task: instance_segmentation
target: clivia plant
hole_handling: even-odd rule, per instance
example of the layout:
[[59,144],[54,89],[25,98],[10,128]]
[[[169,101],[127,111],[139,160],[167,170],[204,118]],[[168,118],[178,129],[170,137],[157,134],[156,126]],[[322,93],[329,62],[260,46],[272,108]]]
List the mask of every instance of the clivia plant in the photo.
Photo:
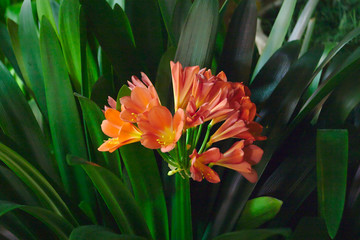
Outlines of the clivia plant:
[[[359,152],[360,50],[343,48],[347,43],[360,34],[360,28],[353,29],[339,44],[328,46],[310,46],[315,20],[311,18],[319,0],[308,0],[292,29],[290,25],[296,4],[296,0],[284,0],[269,36],[262,39],[265,45],[261,45],[257,31],[257,8],[255,1],[181,0],[43,0],[16,2],[6,0],[0,7],[0,183],[0,234],[3,239],[184,239],[359,239]],[[235,10],[227,22],[231,5],[235,5]]]

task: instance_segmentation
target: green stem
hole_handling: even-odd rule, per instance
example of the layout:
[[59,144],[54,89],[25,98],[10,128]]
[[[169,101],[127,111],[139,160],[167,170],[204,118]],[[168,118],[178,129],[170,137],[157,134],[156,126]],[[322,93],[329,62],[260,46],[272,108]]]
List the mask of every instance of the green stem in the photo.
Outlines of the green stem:
[[179,166],[178,163],[175,162],[170,155],[166,154],[160,151],[162,150],[159,149],[157,150],[159,154],[164,160],[165,161],[169,164],[175,167],[178,167]]
[[192,229],[191,214],[190,193],[190,189],[189,178],[185,177],[184,180],[179,174],[175,174],[175,192],[173,197],[172,206],[172,210],[171,233],[171,240],[192,240]]
[[200,149],[198,153],[201,154],[205,149],[206,151],[206,148],[207,142],[209,138],[210,132],[212,126],[210,123],[207,128],[207,131],[202,144]]

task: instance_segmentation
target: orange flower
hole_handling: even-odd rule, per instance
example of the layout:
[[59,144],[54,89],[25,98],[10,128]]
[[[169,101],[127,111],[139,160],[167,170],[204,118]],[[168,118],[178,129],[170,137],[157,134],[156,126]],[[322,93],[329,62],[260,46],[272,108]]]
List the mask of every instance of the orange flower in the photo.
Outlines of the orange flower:
[[216,183],[220,182],[220,178],[216,172],[206,165],[210,163],[218,161],[221,157],[221,154],[218,148],[212,148],[201,154],[197,154],[196,148],[190,156],[191,160],[191,165],[190,170],[192,179],[196,181],[201,182],[204,178],[208,181],[212,183]]
[[98,148],[99,151],[106,151],[113,152],[120,147],[127,144],[140,141],[141,136],[142,132],[136,127],[132,124],[128,122],[124,122],[120,117],[120,112],[112,108],[108,108],[105,113],[106,120],[103,121],[101,126],[102,130],[105,134],[111,138],[109,139]]
[[256,172],[253,168],[252,170],[252,165],[259,163],[262,157],[263,153],[262,149],[255,145],[251,145],[245,146],[245,142],[244,140],[236,142],[228,151],[224,153],[218,161],[211,162],[209,166],[216,165],[228,168],[236,171],[243,175],[247,180],[253,183],[257,182],[258,176]]
[[226,120],[210,138],[209,143],[208,141],[208,146],[210,146],[214,143],[223,140],[230,138],[236,137],[239,134],[248,130],[244,121],[239,118],[239,113],[235,112]]
[[173,88],[174,100],[174,105],[175,111],[180,108],[185,109],[188,103],[192,90],[193,83],[195,79],[196,75],[199,71],[199,66],[185,67],[184,70],[182,66],[179,62],[175,63],[171,61],[170,64],[171,68]]
[[116,105],[117,103],[116,102],[112,97],[108,96],[108,103],[110,107],[106,106],[104,108],[105,111],[110,108],[116,109]]
[[143,118],[147,119],[147,114],[153,107],[161,105],[159,98],[154,86],[145,74],[141,72],[142,76],[142,82],[135,76],[132,77],[132,82],[128,82],[129,86],[131,90],[131,96],[126,96],[121,98],[120,102],[122,105],[121,118],[125,121],[132,122],[136,122]]
[[147,120],[143,119],[138,122],[138,126],[143,132],[141,141],[142,145],[148,148],[153,149],[157,149],[161,148],[161,152],[168,152],[172,150],[181,136],[184,125],[184,112],[180,107],[177,111],[173,118],[170,112],[166,107],[162,106],[155,106],[149,111]]
[[262,125],[256,122],[253,121],[245,125],[249,129],[246,131],[242,132],[235,136],[237,137],[235,138],[246,139],[247,143],[251,144],[255,141],[262,141],[267,139],[267,137],[265,136],[261,136],[261,134],[263,129]]
[[205,71],[203,68],[196,77],[196,79],[193,84],[192,93],[186,109],[187,116],[186,123],[186,128],[194,127],[207,121],[212,120],[214,124],[225,119],[229,112],[233,111],[229,106],[227,98],[226,79],[226,75],[222,72],[215,76],[212,75],[210,70]]

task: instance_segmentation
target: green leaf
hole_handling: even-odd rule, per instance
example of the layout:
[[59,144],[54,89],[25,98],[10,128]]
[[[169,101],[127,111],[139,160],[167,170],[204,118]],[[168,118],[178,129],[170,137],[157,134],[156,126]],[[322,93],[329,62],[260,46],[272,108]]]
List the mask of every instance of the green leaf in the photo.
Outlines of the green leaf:
[[232,17],[228,30],[221,58],[219,64],[218,70],[223,70],[226,74],[229,80],[235,82],[244,82],[246,85],[249,79],[254,49],[255,37],[256,31],[257,13],[255,1],[251,0],[247,0],[241,2],[236,9]]
[[81,3],[84,9],[90,28],[95,35],[100,45],[112,64],[120,79],[120,84],[125,84],[128,79],[135,73],[137,73],[143,70],[139,61],[135,47],[134,39],[130,25],[126,15],[120,7],[116,7],[113,11],[105,0],[82,0]]
[[177,46],[182,30],[192,4],[191,0],[177,0],[173,11],[171,23],[173,34],[174,32],[174,46]]
[[45,16],[50,22],[52,26],[55,31],[57,30],[57,26],[55,22],[55,20],[52,9],[50,0],[36,0],[36,6],[38,18],[40,20]]
[[310,43],[311,39],[315,26],[316,19],[315,18],[311,18],[309,22],[307,27],[303,42],[300,53],[300,57],[301,56],[308,50]]
[[[95,103],[88,99],[80,95],[76,95],[79,100],[84,118],[86,123],[86,127],[89,133],[92,144],[97,148],[100,146],[107,137],[102,131],[101,128],[102,121],[105,119],[103,113]],[[97,163],[107,168],[116,174],[120,176],[122,173],[121,168],[120,157],[118,152],[111,153],[107,152],[102,152],[95,150],[96,162]]]
[[288,237],[291,233],[291,229],[280,228],[278,229],[264,229],[244,230],[236,232],[232,232],[221,235],[217,237],[213,238],[213,240],[234,240],[238,239],[245,240],[265,240],[271,237],[280,236]]
[[69,222],[57,214],[43,208],[23,205],[20,205],[15,203],[4,201],[0,201],[0,216],[1,216],[13,210],[19,209],[29,214],[38,219],[54,232],[57,236],[61,239],[67,240],[69,235],[74,227]]
[[258,197],[247,202],[241,215],[237,223],[236,230],[247,229],[254,229],[260,226],[266,222],[274,218],[279,211],[283,203],[282,201],[275,198],[269,197]]
[[155,87],[161,101],[162,105],[167,107],[172,110],[172,98],[173,100],[172,91],[172,79],[170,65],[170,61],[174,59],[176,49],[172,47],[171,46],[164,54],[161,59],[158,67],[156,80]]
[[39,41],[38,32],[35,24],[30,0],[25,0],[22,5],[19,17],[19,40],[22,58],[25,66],[26,74],[29,78],[30,86],[28,86],[33,92],[37,103],[40,109],[43,114],[44,118],[48,118],[46,103],[45,90],[44,82],[43,73],[41,62]]
[[290,67],[297,59],[299,54],[300,48],[300,41],[293,41],[286,44],[274,53],[257,75],[250,86],[251,92],[251,99],[254,103],[259,104],[263,103],[268,99],[290,68]]
[[73,230],[70,236],[69,240],[96,240],[100,239],[105,240],[145,240],[145,238],[137,236],[131,235],[117,234],[101,226],[95,225],[89,225],[87,226],[81,226]]
[[80,43],[80,35],[79,12],[80,5],[78,0],[63,0],[60,6],[59,17],[59,28],[61,44],[65,59],[69,72],[72,83],[77,92],[81,91],[82,78],[81,77],[81,66]]
[[269,123],[272,127],[272,132],[269,138],[277,136],[281,128],[283,128],[289,121],[302,94],[310,82],[313,73],[323,53],[323,48],[316,48],[311,50],[304,55],[291,66],[289,70],[265,104],[260,113],[264,118],[262,121],[265,125]]
[[80,158],[73,156],[68,156],[69,163],[74,164],[81,164],[81,166],[86,172],[92,181],[94,185],[102,197],[115,220],[121,232],[125,234],[132,234],[144,237],[151,240],[151,236],[140,208],[133,197],[124,184],[118,177],[108,170],[93,163],[87,162]]
[[11,43],[10,37],[5,24],[1,23],[0,24],[0,48],[13,67],[19,77],[22,78],[22,75],[16,60]]
[[253,73],[250,84],[268,60],[278,48],[280,48],[284,40],[290,24],[297,0],[284,0],[284,1],[279,12],[271,31],[265,47],[258,61]]
[[198,65],[201,67],[209,67],[211,63],[218,24],[218,0],[195,0],[192,6],[182,29],[175,58],[175,61],[179,61],[184,67]]
[[113,88],[109,83],[108,79],[105,78],[101,76],[98,80],[93,86],[92,88],[91,95],[90,99],[95,102],[98,106],[102,107],[106,105],[107,105],[107,100],[109,96],[114,96]]
[[187,239],[192,240],[192,226],[191,209],[190,186],[189,179],[187,178],[183,179],[179,174],[175,174],[175,188],[172,203],[171,239],[178,240]]
[[[352,110],[357,106],[360,101],[360,85],[355,83],[353,79],[360,79],[360,71],[357,71],[352,74],[352,76],[345,79],[342,82],[339,86],[335,88],[328,99],[323,106],[319,118],[319,122],[327,127],[337,127],[342,126]],[[353,57],[355,55],[360,60],[360,48],[358,48],[348,59]],[[360,67],[360,63],[358,66]]]
[[151,79],[155,78],[158,65],[161,57],[164,50],[164,46],[162,34],[161,15],[158,5],[157,0],[149,0],[145,1],[141,0],[132,0],[130,1],[126,1],[125,9],[126,13],[129,18],[136,43],[136,47],[145,63],[149,72],[148,74]]
[[30,164],[24,159],[15,152],[10,149],[4,145],[0,143],[0,160],[3,162],[31,189],[38,198],[42,205],[48,209],[62,216],[74,225],[79,225],[75,219],[65,203],[55,190],[39,171]]
[[131,91],[127,85],[123,85],[120,89],[117,95],[116,100],[117,106],[116,104],[116,109],[119,111],[121,111],[121,105],[119,100],[120,98],[125,96],[129,96],[131,95]]
[[[158,168],[153,150],[147,149],[139,144],[132,144],[121,147],[120,150],[121,156],[130,179],[135,198],[143,214],[154,239],[169,239],[168,224],[168,217],[165,199],[162,185]],[[180,231],[184,231],[183,227]]]
[[41,54],[41,59],[44,71],[44,75],[46,92],[46,98],[49,114],[49,122],[55,155],[63,183],[66,190],[71,196],[78,201],[82,200],[86,201],[90,204],[93,204],[93,198],[89,182],[81,168],[77,166],[73,167],[68,166],[66,162],[66,154],[75,154],[83,157],[87,156],[83,135],[82,128],[71,85],[64,59],[57,36],[49,22],[45,17],[41,22],[40,40]]
[[306,27],[307,27],[311,17],[319,1],[320,0],[308,0],[306,4],[300,15],[292,32],[288,40],[288,41],[299,40],[300,40],[304,32]]
[[317,164],[318,198],[320,213],[324,219],[330,236],[332,239],[336,236],[341,220],[344,207],[346,191],[348,156],[348,134],[347,130],[327,129],[317,130],[317,139],[316,143],[317,155]]
[[306,239],[317,240],[328,240],[329,238],[324,221],[323,219],[315,217],[303,217],[299,222],[295,229],[293,233],[290,237],[289,240],[302,240]]
[[175,0],[158,0],[159,7],[162,15],[162,19],[166,28],[169,37],[169,41],[173,44],[171,45],[175,45],[176,40],[175,42],[174,34],[171,23],[172,18],[175,6],[175,4],[178,2]]
[[53,165],[53,161],[48,145],[36,120],[25,98],[16,82],[12,77],[4,65],[0,61],[0,125],[3,131],[15,142],[26,149],[28,154],[28,158],[33,165],[40,169],[56,183],[60,183],[59,176]]
[[333,77],[322,83],[317,89],[305,103],[302,108],[294,119],[291,123],[289,127],[289,129],[293,129],[298,123],[302,121],[307,114],[313,109],[335,88],[343,81],[349,78],[358,71],[360,63],[360,57],[359,59],[353,62],[346,67],[338,73]]

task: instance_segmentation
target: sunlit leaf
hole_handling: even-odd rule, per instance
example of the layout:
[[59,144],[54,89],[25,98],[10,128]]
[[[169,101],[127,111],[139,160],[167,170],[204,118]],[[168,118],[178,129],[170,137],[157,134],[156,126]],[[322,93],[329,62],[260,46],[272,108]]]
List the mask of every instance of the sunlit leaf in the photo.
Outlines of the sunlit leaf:
[[243,211],[237,223],[236,230],[245,229],[252,229],[256,228],[260,226],[264,223],[272,219],[279,211],[282,205],[282,201],[275,198],[269,197],[259,197],[248,201],[245,206]]

